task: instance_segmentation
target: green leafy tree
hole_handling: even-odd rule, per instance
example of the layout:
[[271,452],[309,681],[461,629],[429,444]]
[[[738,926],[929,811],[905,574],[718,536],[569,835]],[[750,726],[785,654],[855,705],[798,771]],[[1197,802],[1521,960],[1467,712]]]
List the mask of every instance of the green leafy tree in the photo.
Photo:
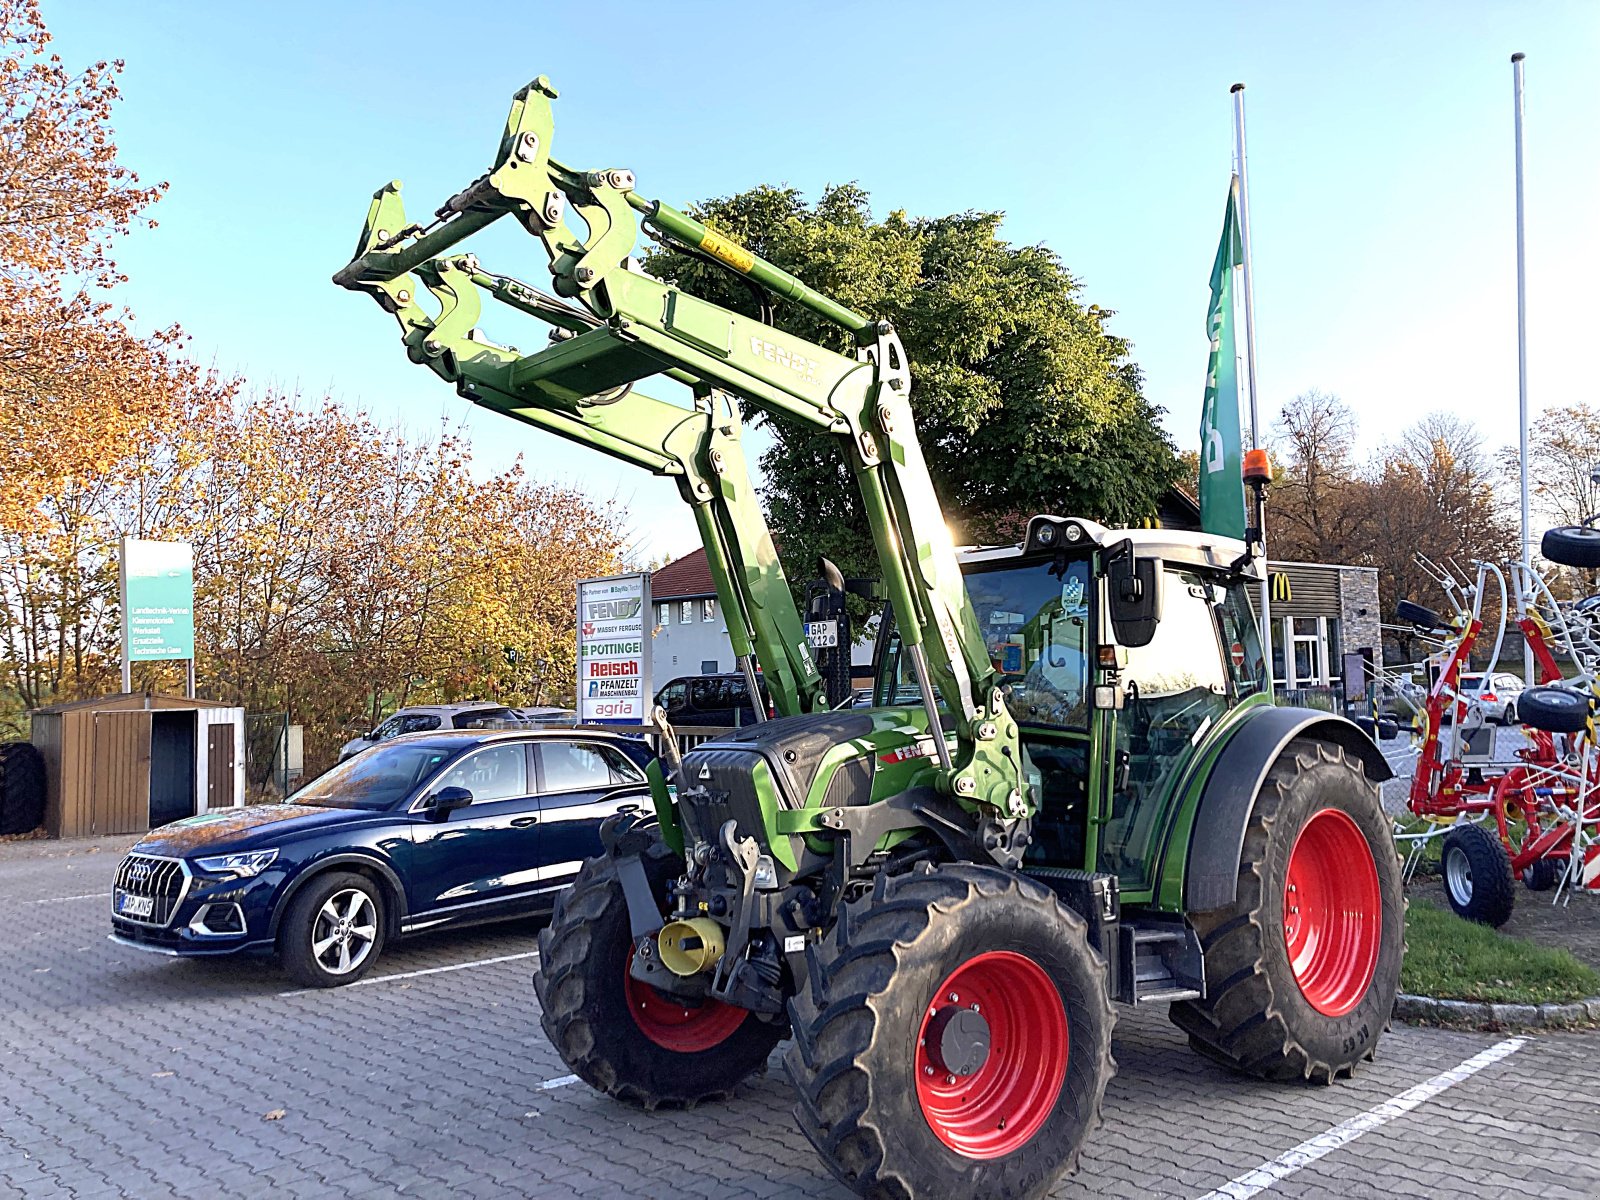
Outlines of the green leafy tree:
[[[1111,312],[1083,302],[1079,283],[1048,248],[1010,245],[999,236],[1002,213],[972,211],[934,218],[914,218],[899,210],[875,221],[866,191],[849,184],[829,188],[813,206],[794,189],[764,186],[698,205],[691,211],[707,224],[857,311],[893,322],[912,364],[912,404],[933,481],[957,541],[1012,540],[1036,511],[1073,512],[1124,525],[1154,515],[1161,494],[1182,472],[1172,444],[1156,422],[1161,410],[1145,398],[1127,341],[1106,331]],[[784,418],[765,418],[776,442],[760,456],[769,518],[801,582],[817,554],[827,554],[849,574],[875,574],[870,534],[837,439]],[[758,317],[761,304],[746,281],[704,260],[664,248],[649,256],[646,269],[716,303]],[[850,354],[848,335],[804,310],[780,302],[773,316],[777,327]]]

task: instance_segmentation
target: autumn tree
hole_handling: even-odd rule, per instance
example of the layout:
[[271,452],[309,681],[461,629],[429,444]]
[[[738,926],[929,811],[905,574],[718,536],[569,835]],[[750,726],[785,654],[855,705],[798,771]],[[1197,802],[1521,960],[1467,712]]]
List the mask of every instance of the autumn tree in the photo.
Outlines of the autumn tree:
[[[1574,525],[1600,512],[1600,485],[1594,477],[1600,470],[1600,409],[1586,401],[1547,410],[1529,428],[1530,494],[1535,511],[1550,524]],[[1497,460],[1508,492],[1514,494],[1519,491],[1521,466],[1517,447],[1505,447]]]
[[49,50],[50,39],[36,0],[0,0],[0,337],[0,453],[0,524],[15,529],[37,519],[37,507],[65,481],[82,482],[102,470],[157,419],[165,402],[178,330],[137,337],[105,295],[120,280],[109,250],[114,238],[144,221],[142,214],[166,185],[145,186],[119,161],[110,121],[122,63],[101,61],[74,72]]
[[1321,562],[1345,562],[1359,543],[1357,494],[1362,486],[1354,456],[1357,421],[1352,411],[1337,397],[1314,389],[1293,398],[1283,408],[1273,428],[1278,473],[1272,488],[1269,509],[1269,543],[1273,555],[1279,559]]
[[[1477,560],[1502,561],[1515,554],[1516,535],[1506,516],[1476,427],[1454,415],[1440,412],[1426,416],[1383,452],[1359,495],[1355,516],[1362,535],[1359,561],[1378,567],[1384,610],[1391,614],[1398,599],[1409,598],[1435,607],[1440,603],[1437,584],[1416,559],[1419,554],[1470,575]],[[1498,620],[1498,595],[1487,598],[1486,619]],[[1407,658],[1416,651],[1408,635],[1396,635]]]
[[[853,184],[830,187],[811,205],[795,189],[764,186],[694,206],[695,216],[856,311],[891,320],[903,341],[912,367],[912,399],[920,440],[947,518],[959,537],[981,541],[1016,536],[1035,511],[1078,512],[1118,524],[1150,516],[1180,470],[1172,444],[1157,422],[1160,410],[1146,399],[1127,341],[1109,332],[1110,312],[1084,300],[1081,286],[1052,252],[1041,246],[1013,246],[1000,236],[1001,213],[972,211],[939,217],[913,217],[900,210],[875,220],[865,191]],[[868,526],[836,437],[779,417],[766,419],[777,441],[760,459],[768,515],[802,584],[817,553],[827,553],[849,574],[876,574]],[[727,307],[758,317],[763,311],[745,282],[703,259],[664,249],[649,257],[648,270]],[[853,355],[847,334],[797,306],[780,304],[771,314],[779,328]]]

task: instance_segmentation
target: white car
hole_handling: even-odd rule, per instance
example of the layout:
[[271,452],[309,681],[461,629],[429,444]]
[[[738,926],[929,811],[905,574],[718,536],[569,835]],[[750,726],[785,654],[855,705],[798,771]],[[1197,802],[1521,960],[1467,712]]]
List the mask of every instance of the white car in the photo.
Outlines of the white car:
[[1483,722],[1506,725],[1516,723],[1515,704],[1525,685],[1517,675],[1498,672],[1489,677],[1486,684],[1483,673],[1466,673],[1461,676],[1457,691],[1461,699],[1470,706],[1477,706],[1481,709]]
[[339,762],[392,738],[404,734],[421,733],[444,729],[480,728],[503,722],[518,725],[525,723],[515,710],[500,704],[479,701],[453,704],[409,706],[401,709],[369,732],[346,743],[340,750]]

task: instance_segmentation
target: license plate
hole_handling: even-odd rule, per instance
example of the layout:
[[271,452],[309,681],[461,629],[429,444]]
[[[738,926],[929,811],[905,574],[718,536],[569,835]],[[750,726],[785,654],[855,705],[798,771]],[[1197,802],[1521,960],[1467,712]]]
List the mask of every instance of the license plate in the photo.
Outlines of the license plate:
[[154,897],[138,896],[124,893],[119,898],[117,911],[122,915],[139,918],[148,917],[153,913]]

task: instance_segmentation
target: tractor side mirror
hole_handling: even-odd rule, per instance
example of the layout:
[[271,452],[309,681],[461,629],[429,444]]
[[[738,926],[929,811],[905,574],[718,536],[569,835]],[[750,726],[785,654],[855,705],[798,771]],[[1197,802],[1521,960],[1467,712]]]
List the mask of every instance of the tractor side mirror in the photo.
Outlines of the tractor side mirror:
[[1139,647],[1151,643],[1161,617],[1161,598],[1160,581],[1163,565],[1161,558],[1141,557],[1134,553],[1131,543],[1125,541],[1111,551],[1107,575],[1109,609],[1117,641],[1126,647]]
[[842,596],[846,591],[846,583],[841,571],[832,561],[825,557],[819,555],[818,562],[818,572],[829,591]]

